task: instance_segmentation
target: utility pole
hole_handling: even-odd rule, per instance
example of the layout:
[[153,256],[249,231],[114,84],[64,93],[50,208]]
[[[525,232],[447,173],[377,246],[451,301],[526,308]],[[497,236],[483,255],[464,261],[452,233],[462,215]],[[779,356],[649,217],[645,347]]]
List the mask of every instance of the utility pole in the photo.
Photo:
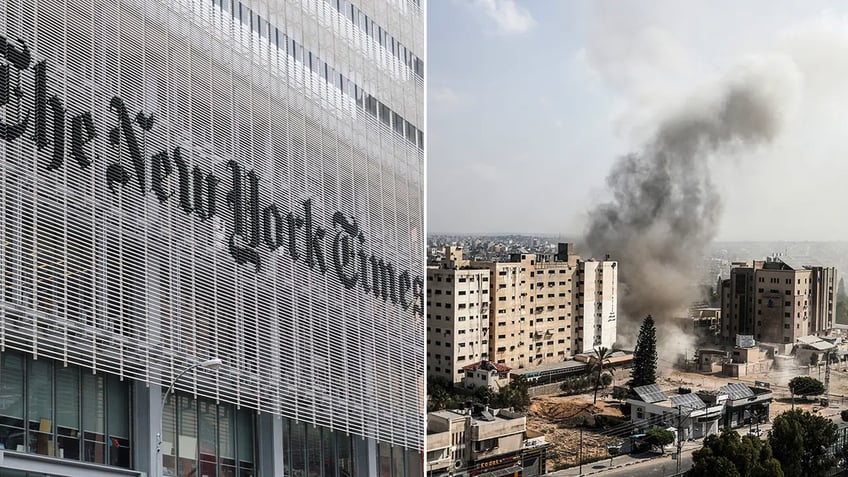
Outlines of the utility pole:
[[579,475],[583,476],[582,475],[582,463],[583,457],[582,453],[583,449],[583,423],[581,420],[579,439],[579,451],[578,455],[579,465]]
[[828,349],[826,353],[825,378],[824,386],[825,390],[824,394],[829,406],[829,395],[830,369],[830,357],[831,349]]
[[677,454],[677,473],[680,474],[680,466],[682,447],[682,414],[680,405],[678,405],[678,431]]

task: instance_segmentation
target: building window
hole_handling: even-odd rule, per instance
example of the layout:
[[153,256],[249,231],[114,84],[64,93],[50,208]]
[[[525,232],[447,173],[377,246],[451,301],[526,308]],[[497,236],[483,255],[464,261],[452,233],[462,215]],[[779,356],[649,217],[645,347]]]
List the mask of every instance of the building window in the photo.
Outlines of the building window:
[[356,464],[354,460],[353,443],[354,436],[290,419],[283,418],[283,475],[355,475]]
[[246,409],[237,410],[234,405],[224,404],[219,405],[210,400],[198,399],[182,394],[171,394],[167,396],[163,420],[163,467],[173,475],[196,475],[228,477],[250,477],[254,475],[254,440],[255,434],[254,413]]
[[120,381],[116,376],[96,375],[77,366],[65,366],[47,359],[34,360],[22,353],[6,352],[0,355],[0,388],[3,394],[0,422],[0,444],[6,449],[33,453],[62,458],[131,468],[130,418],[131,407],[129,381]]

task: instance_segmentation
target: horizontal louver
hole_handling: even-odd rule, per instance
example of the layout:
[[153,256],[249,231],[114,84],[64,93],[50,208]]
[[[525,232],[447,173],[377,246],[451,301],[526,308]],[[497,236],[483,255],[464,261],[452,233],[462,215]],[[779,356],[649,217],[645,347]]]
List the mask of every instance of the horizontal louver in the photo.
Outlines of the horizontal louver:
[[[423,270],[423,154],[407,128],[405,135],[381,122],[299,60],[275,48],[243,18],[211,1],[0,0],[0,33],[6,41],[0,111],[6,137],[0,139],[0,177],[3,290],[0,296],[0,346],[147,382],[166,384],[191,361],[219,355],[227,366],[218,372],[197,371],[179,381],[178,390],[418,449],[423,444],[423,329],[416,295]],[[321,29],[307,44],[347,40],[341,32],[317,22],[314,3],[252,4],[256,12],[287,11],[286,18]],[[339,255],[348,280],[363,262],[369,275],[375,266],[395,279],[385,297],[363,288],[361,281],[346,287],[334,261]],[[373,71],[391,71],[398,86],[409,80],[409,68],[378,52]],[[361,236],[349,237],[338,220],[355,221]]]

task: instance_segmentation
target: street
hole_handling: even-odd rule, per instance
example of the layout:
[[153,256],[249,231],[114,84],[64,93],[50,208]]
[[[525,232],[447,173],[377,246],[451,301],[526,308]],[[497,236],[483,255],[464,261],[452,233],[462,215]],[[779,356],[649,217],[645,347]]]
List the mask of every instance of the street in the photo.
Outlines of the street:
[[[677,461],[672,458],[670,454],[649,459],[639,460],[627,455],[616,457],[613,461],[612,468],[609,467],[610,460],[605,460],[583,465],[583,474],[580,474],[578,466],[546,474],[552,477],[578,476],[582,475],[615,476],[621,477],[628,476],[650,476],[663,477],[677,474]],[[699,447],[691,447],[683,450],[681,464],[681,472],[688,470],[692,467],[692,452]]]
[[[584,466],[584,476],[591,472],[599,472],[592,475],[600,475],[606,477],[645,476],[650,476],[663,477],[673,475],[677,472],[677,461],[673,459],[669,456],[665,456],[624,466],[619,468],[611,469],[607,469],[606,465],[610,461],[605,461],[606,464],[595,463],[588,466]],[[688,471],[692,465],[692,451],[682,453],[680,472]],[[590,467],[589,471],[585,467]]]

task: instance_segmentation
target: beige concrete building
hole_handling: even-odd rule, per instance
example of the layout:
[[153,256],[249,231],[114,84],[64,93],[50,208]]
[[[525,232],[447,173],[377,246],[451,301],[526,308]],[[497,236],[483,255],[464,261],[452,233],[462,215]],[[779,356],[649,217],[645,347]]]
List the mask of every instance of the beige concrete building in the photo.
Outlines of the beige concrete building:
[[[603,268],[608,268],[616,262],[581,261],[572,251],[569,244],[560,244],[557,255],[513,254],[509,262],[477,262],[472,266],[486,266],[492,271],[492,295],[490,345],[490,360],[520,369],[563,360],[591,348],[596,343],[612,345],[616,334],[606,331],[606,341],[602,338],[605,327],[595,334],[597,313],[606,313],[615,308],[613,275],[608,272],[607,297],[605,304],[603,295],[605,284],[599,277]],[[584,327],[584,315],[588,315],[588,325]],[[585,313],[587,305],[592,314]]]
[[[571,244],[560,244],[557,254],[547,255],[523,253],[513,254],[509,261],[463,261],[461,247],[447,247],[444,261],[437,266],[428,268],[427,295],[428,375],[448,377],[456,383],[462,380],[463,366],[482,360],[488,360],[514,369],[531,368],[545,363],[560,362],[579,353],[590,352],[597,346],[612,347],[616,337],[617,311],[617,262],[608,260],[582,260],[571,252]],[[478,318],[487,314],[487,319]]]
[[722,300],[722,315],[721,336],[727,341],[732,341],[737,334],[752,335],[756,340],[771,343],[794,343],[798,337],[814,334],[826,334],[834,324],[836,270],[831,267],[825,267],[812,260],[787,257],[776,257],[765,261],[758,261],[742,264],[734,264],[730,279],[722,282],[721,294]]
[[488,359],[489,330],[490,274],[489,269],[469,268],[468,261],[462,260],[462,247],[447,247],[444,261],[438,267],[427,267],[427,323],[427,376],[439,376],[447,378],[456,383],[462,380],[464,366]]
[[545,473],[546,450],[549,444],[538,434],[528,435],[525,415],[504,409],[492,410],[477,405],[473,409],[440,411],[427,413],[427,457],[426,470],[428,476],[451,476],[455,477],[479,475],[541,475]]
[[576,316],[577,334],[577,339],[574,344],[575,353],[590,353],[597,347],[603,346],[611,349],[616,339],[617,307],[617,262],[608,260],[599,261],[593,260],[578,261],[577,304]]

